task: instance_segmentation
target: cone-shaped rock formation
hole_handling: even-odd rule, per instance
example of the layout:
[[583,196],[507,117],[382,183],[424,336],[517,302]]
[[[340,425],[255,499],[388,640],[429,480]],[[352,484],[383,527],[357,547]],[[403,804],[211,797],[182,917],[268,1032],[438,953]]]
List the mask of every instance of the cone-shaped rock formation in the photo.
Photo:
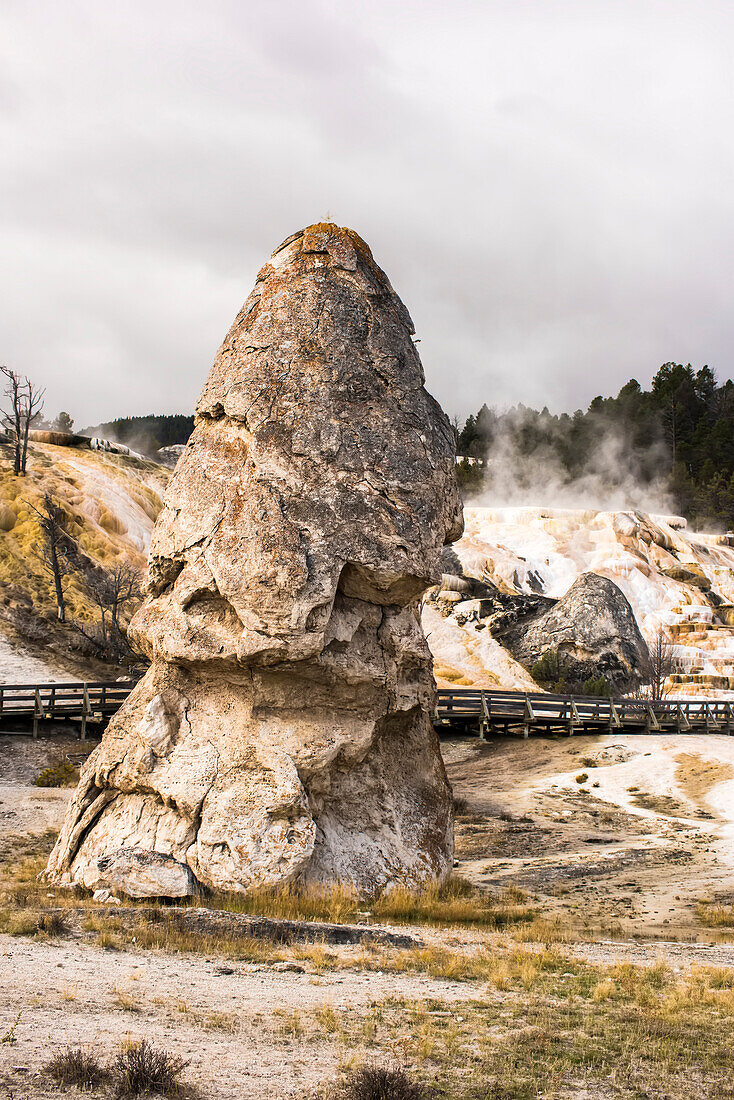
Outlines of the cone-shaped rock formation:
[[372,891],[394,882],[416,885],[448,873],[452,857],[452,803],[430,716],[434,688],[429,653],[417,614],[417,598],[435,580],[438,552],[462,533],[461,507],[455,483],[453,437],[444,413],[426,391],[409,315],[363,241],[352,231],[324,223],[297,233],[278,247],[227,335],[198,402],[195,430],[174,472],[151,544],[147,597],[131,626],[132,637],[153,662],[86,764],[48,868],[49,878],[143,895],[181,896],[204,886],[231,891],[276,882],[341,879]]

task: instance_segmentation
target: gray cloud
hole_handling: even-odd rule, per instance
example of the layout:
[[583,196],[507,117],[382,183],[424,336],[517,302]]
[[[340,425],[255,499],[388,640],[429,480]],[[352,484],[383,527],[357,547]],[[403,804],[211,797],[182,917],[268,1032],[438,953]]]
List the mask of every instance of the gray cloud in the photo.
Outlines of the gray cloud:
[[79,423],[150,411],[190,410],[220,341],[271,249],[291,231],[328,214],[364,235],[414,316],[429,386],[449,412],[464,415],[484,402],[547,404],[554,409],[584,406],[598,392],[614,392],[633,374],[644,383],[666,359],[711,364],[721,378],[730,377],[734,322],[729,301],[734,234],[734,78],[729,62],[734,44],[734,8],[727,2],[676,0],[550,0],[401,4],[383,0],[172,3],[6,0],[0,15],[0,223],[3,235],[1,360],[47,384],[49,412],[68,407]]

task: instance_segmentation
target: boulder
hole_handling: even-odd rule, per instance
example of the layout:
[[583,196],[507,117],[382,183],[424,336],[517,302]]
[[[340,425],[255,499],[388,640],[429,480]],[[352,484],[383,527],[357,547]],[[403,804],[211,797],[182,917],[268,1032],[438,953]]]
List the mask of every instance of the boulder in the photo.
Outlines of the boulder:
[[170,898],[189,896],[197,892],[195,879],[188,866],[158,852],[133,848],[120,850],[110,855],[102,857],[86,868],[81,881],[82,885],[96,893],[121,891],[133,897],[161,896]]
[[604,676],[616,693],[628,691],[650,677],[650,657],[630,604],[618,586],[608,578],[589,572],[581,575],[555,605],[537,617],[514,624],[497,633],[497,637],[510,651],[515,658],[529,668],[548,651],[558,652],[564,677],[570,687]]
[[[367,893],[398,883],[414,886],[446,876],[452,865],[452,800],[431,719],[435,686],[416,604],[423,591],[440,580],[439,554],[463,532],[462,512],[455,480],[453,436],[447,418],[425,389],[410,316],[364,242],[352,231],[324,223],[295,234],[276,249],[225,339],[198,401],[194,431],[176,466],[152,537],[146,600],[130,626],[131,637],[153,662],[87,762],[47,871],[51,881],[104,882],[115,868],[115,889],[167,894],[173,865],[190,870],[194,886],[233,891],[286,882],[346,880]],[[151,872],[151,853],[165,859],[165,875]],[[139,852],[146,873],[119,853]]]

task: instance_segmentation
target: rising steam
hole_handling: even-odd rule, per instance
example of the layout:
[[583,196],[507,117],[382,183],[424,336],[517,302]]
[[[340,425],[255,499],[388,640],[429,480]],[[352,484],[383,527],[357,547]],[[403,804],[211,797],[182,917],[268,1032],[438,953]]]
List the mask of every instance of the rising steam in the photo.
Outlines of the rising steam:
[[562,438],[563,424],[554,426],[553,431],[529,450],[523,433],[530,411],[520,408],[495,419],[487,446],[482,485],[469,491],[467,503],[477,506],[497,507],[512,506],[572,508],[602,511],[633,510],[662,514],[675,513],[676,505],[669,483],[669,456],[663,441],[653,440],[643,447],[633,445],[623,429],[601,424],[582,454],[568,456],[568,439]]

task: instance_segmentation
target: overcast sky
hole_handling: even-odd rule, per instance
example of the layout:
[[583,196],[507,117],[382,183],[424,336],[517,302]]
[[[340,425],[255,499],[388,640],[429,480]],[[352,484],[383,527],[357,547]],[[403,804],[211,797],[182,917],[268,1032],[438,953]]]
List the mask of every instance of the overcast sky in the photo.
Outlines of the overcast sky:
[[493,0],[177,1],[3,0],[0,4],[0,220],[2,231],[0,360],[48,386],[47,412],[67,409],[81,426],[117,416],[191,410],[222,338],[274,246],[295,229],[328,216],[363,235],[414,317],[429,387],[450,414],[466,415],[484,401],[502,406],[519,401],[571,410],[637,376],[644,386],[664,360],[710,364],[721,380],[732,375],[734,214],[734,4],[729,0],[578,0]]

